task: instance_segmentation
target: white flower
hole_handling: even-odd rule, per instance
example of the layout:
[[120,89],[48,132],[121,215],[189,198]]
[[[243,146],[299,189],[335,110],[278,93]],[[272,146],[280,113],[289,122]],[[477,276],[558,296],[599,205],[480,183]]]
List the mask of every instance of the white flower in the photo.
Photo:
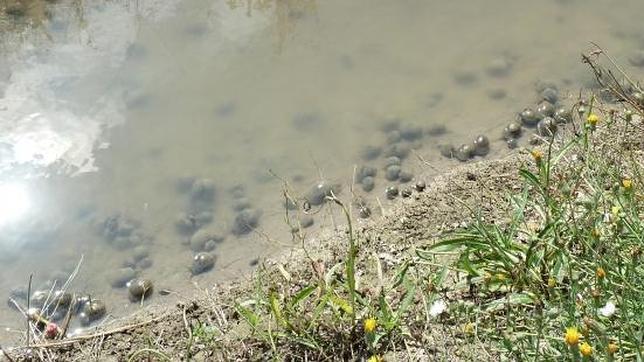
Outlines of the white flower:
[[429,312],[432,317],[436,317],[441,314],[447,310],[447,304],[441,299],[437,299],[432,305]]
[[600,314],[601,315],[605,317],[610,317],[614,314],[616,310],[616,305],[611,301],[609,301],[605,304],[606,305],[598,310]]

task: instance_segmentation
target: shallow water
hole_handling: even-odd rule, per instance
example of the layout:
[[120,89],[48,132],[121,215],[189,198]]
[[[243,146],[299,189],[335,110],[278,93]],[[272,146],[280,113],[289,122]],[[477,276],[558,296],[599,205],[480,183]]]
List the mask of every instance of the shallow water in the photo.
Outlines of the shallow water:
[[[615,3],[582,0],[530,2],[491,0],[480,6],[465,1],[283,0],[246,1],[148,0],[135,2],[94,2],[72,5],[63,1],[43,12],[33,10],[34,26],[25,26],[26,18],[4,13],[0,19],[0,197],[0,297],[7,298],[12,288],[26,286],[29,275],[34,274],[34,289],[51,288],[51,278],[64,279],[83,256],[81,270],[69,289],[105,300],[112,319],[141,308],[127,299],[127,290],[111,287],[109,274],[127,263],[138,243],[148,248],[151,265],[137,265],[139,275],[151,278],[157,290],[165,288],[187,294],[200,287],[239,276],[257,261],[295,243],[284,217],[283,179],[301,196],[322,178],[343,184],[341,196],[348,201],[354,165],[371,165],[379,169],[373,192],[355,191],[371,203],[374,217],[379,217],[376,196],[386,210],[390,204],[383,191],[391,182],[384,180],[384,156],[368,162],[361,157],[366,146],[384,147],[392,136],[382,132],[392,120],[399,120],[403,131],[421,127],[424,136],[405,144],[414,148],[401,167],[428,181],[432,175],[460,163],[440,156],[438,145],[468,143],[481,133],[491,139],[490,159],[510,152],[500,137],[503,128],[523,107],[536,105],[538,84],[555,83],[562,104],[571,106],[581,88],[593,83],[578,54],[591,48],[590,40],[602,45],[639,77],[643,69],[630,66],[627,59],[644,46],[643,2],[632,0]],[[189,270],[194,252],[186,242],[190,237],[176,228],[177,213],[211,211],[214,220],[205,226],[226,236],[212,251],[218,258],[213,270],[193,277]],[[20,338],[19,313],[3,303],[0,307],[1,340]],[[233,233],[238,204],[247,203],[260,216],[257,228],[247,233]],[[120,214],[119,224],[133,225],[135,231],[117,231],[130,238],[124,241],[106,231],[106,218]],[[208,190],[190,198],[190,180],[208,178],[214,185],[214,198],[209,200]],[[324,209],[316,213],[309,235],[336,222]],[[155,294],[146,304],[170,302],[174,297]],[[428,130],[443,125],[448,132],[435,136]],[[244,203],[232,196],[242,190]]]

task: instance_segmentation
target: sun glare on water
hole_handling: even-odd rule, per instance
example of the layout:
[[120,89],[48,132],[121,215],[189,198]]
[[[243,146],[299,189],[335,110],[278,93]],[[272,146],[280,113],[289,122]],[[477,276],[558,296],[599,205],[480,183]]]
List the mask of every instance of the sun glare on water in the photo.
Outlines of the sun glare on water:
[[30,198],[26,187],[19,183],[15,183],[0,183],[0,227],[6,226],[6,225],[19,220],[28,210],[30,206]]

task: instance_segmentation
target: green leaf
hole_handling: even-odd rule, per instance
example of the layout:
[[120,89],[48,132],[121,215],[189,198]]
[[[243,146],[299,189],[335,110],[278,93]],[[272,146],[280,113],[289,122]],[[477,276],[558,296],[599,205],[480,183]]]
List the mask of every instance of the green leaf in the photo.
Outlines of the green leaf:
[[525,179],[528,183],[535,187],[539,189],[541,189],[541,184],[538,177],[531,172],[526,169],[522,169],[519,171],[519,175]]
[[288,324],[284,318],[282,312],[282,308],[280,304],[278,296],[276,291],[272,290],[269,293],[269,301],[270,309],[275,318],[277,323],[282,326],[286,327]]
[[238,303],[235,307],[236,311],[244,318],[253,329],[256,329],[256,327],[260,319],[254,312]]
[[395,319],[396,323],[400,320],[409,307],[414,301],[416,294],[416,287],[414,283],[406,283],[407,290],[401,301],[400,306],[397,311]]
[[408,270],[411,264],[407,261],[405,261],[400,271],[395,275],[393,279],[393,283],[390,289],[394,289],[401,285],[405,279]]
[[448,274],[449,270],[446,264],[441,270],[441,272],[436,275],[433,280],[433,284],[435,288],[439,288],[444,282]]
[[386,326],[387,329],[390,329],[387,327],[393,324],[393,314],[390,307],[386,301],[384,295],[384,293],[380,293],[379,298],[379,305],[380,317],[382,324]]
[[513,293],[501,298],[488,303],[486,307],[488,311],[497,311],[502,309],[510,305],[528,305],[533,304],[536,299],[537,299],[535,295],[527,292],[521,293]]
[[420,249],[416,250],[416,254],[423,259],[430,259],[428,256],[432,253],[448,252],[452,252],[462,247],[477,248],[487,249],[488,245],[484,243],[477,240],[477,235],[464,234],[464,235],[456,238],[450,239],[436,243],[424,249]]
[[300,290],[293,298],[290,303],[291,308],[298,305],[300,303],[304,300],[308,298],[317,288],[317,285],[311,285],[307,287]]
[[550,164],[553,166],[557,164],[560,160],[572,147],[573,146],[577,144],[577,139],[573,137],[571,141],[565,146],[551,159]]
[[353,309],[350,303],[342,298],[339,297],[335,295],[330,295],[329,302],[334,306],[340,309],[346,313],[349,314],[353,314]]

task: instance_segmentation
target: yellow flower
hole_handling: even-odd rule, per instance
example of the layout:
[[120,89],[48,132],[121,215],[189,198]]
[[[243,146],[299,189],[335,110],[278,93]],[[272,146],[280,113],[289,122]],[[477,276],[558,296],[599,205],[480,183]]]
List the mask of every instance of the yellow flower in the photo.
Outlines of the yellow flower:
[[598,267],[596,270],[596,276],[601,279],[605,277],[606,276],[606,272],[605,271],[602,267]]
[[384,362],[384,359],[381,357],[377,355],[373,355],[367,359],[367,362]]
[[506,276],[502,273],[497,273],[495,276],[495,277],[498,281],[502,282],[506,280]]
[[587,118],[587,122],[589,125],[595,127],[599,120],[599,116],[593,113],[591,113]]
[[565,332],[564,340],[569,346],[573,346],[577,345],[581,336],[576,327],[570,327],[566,329],[566,334]]
[[465,334],[470,335],[474,334],[474,324],[470,322],[469,322],[464,325],[463,330]]
[[537,163],[540,163],[544,155],[542,151],[540,150],[534,149],[536,150],[532,150],[531,153],[532,156]]
[[554,288],[556,285],[556,279],[555,279],[551,277],[549,277],[547,283],[549,288]]
[[613,354],[616,352],[617,352],[618,348],[619,348],[617,344],[613,342],[610,342],[607,347],[607,352],[612,355]]
[[611,212],[613,216],[614,217],[618,217],[620,212],[621,212],[621,207],[618,205],[616,205],[611,207]]
[[367,333],[373,333],[375,330],[377,326],[377,322],[375,318],[367,318],[364,322],[364,331]]
[[579,349],[580,353],[584,356],[587,357],[591,355],[592,353],[592,348],[587,342],[583,342],[580,346]]
[[630,190],[632,188],[633,182],[632,180],[628,178],[624,178],[622,181],[622,185],[625,189]]

